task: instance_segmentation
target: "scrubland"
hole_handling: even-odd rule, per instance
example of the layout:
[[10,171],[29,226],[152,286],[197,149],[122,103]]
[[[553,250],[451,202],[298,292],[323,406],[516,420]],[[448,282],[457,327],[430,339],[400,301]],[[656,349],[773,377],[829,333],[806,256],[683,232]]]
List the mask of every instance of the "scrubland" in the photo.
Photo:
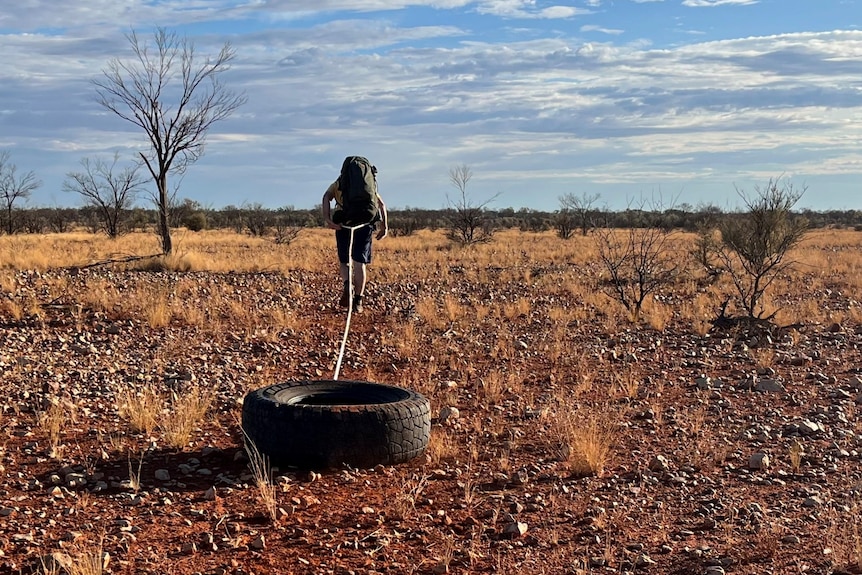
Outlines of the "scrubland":
[[695,236],[675,233],[669,249],[681,264],[672,281],[650,295],[637,319],[612,296],[593,235],[562,240],[549,233],[499,232],[488,243],[458,248],[438,230],[377,241],[364,312],[353,317],[341,377],[407,386],[428,396],[435,416],[427,454],[404,465],[371,469],[273,470],[245,451],[239,422],[242,399],[247,391],[288,379],[331,379],[347,314],[336,305],[340,288],[330,231],[305,229],[288,245],[226,232],[176,232],[172,257],[133,258],[159,251],[155,235],[131,234],[114,241],[84,233],[0,238],[0,573],[625,573],[862,573],[862,535],[859,531],[862,364],[862,232],[814,230],[789,254],[795,265],[768,289],[765,304],[773,325],[740,322],[718,329],[713,323],[733,289],[726,275],[708,275],[691,260]]

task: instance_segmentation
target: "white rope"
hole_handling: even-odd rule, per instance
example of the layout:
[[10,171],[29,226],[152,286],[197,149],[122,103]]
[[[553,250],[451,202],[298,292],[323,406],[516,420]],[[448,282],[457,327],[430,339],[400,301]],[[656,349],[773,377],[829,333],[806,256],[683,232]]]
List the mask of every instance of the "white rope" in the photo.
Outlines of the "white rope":
[[348,311],[346,323],[334,374],[333,380],[338,380],[345,351],[352,316],[354,296],[353,275],[353,256],[352,252],[355,230],[363,227],[368,224],[352,227],[342,226],[342,228],[350,230],[350,237],[348,249],[348,291],[349,295],[348,300]]

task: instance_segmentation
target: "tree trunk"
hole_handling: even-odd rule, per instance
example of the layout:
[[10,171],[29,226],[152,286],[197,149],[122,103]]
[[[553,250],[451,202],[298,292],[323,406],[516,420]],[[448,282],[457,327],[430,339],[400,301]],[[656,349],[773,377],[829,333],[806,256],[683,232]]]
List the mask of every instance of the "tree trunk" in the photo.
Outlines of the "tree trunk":
[[172,243],[169,222],[169,216],[168,212],[169,208],[167,184],[167,177],[164,171],[158,181],[159,193],[159,233],[162,245],[162,250],[164,255],[170,255],[172,251]]

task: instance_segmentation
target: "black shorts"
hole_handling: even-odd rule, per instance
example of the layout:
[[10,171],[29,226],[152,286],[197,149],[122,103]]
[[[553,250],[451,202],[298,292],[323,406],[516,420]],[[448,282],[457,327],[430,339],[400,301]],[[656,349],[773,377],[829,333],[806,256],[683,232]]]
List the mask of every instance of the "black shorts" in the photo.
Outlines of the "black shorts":
[[[375,226],[371,225],[367,225],[353,231],[354,236],[353,240],[352,259],[357,262],[367,264],[371,263],[372,253],[372,239]],[[335,231],[336,240],[339,263],[348,264],[348,252],[351,232],[347,229],[340,229]]]

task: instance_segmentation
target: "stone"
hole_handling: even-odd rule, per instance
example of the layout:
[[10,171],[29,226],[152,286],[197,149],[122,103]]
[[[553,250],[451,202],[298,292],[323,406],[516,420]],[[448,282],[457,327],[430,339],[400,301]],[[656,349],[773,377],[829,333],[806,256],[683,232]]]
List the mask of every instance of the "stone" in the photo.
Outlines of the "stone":
[[785,388],[779,381],[772,379],[761,379],[756,382],[754,388],[757,391],[767,393],[780,393],[785,392]]
[[709,390],[712,386],[712,380],[707,376],[701,376],[695,379],[695,384],[698,390]]
[[759,452],[754,454],[750,457],[748,465],[749,469],[758,470],[764,470],[769,468],[770,462],[770,457],[765,453]]
[[164,469],[157,469],[155,472],[155,478],[160,481],[170,481],[170,474],[168,470]]
[[71,488],[82,487],[86,485],[87,481],[86,476],[80,473],[68,473],[65,477],[65,482],[67,487]]
[[216,488],[212,485],[204,494],[204,499],[208,501],[212,501],[216,500],[217,496]]
[[253,549],[258,550],[262,550],[266,547],[264,535],[260,534],[248,544]]
[[803,435],[811,435],[823,431],[822,425],[816,423],[809,420],[805,420],[798,424],[799,432]]
[[441,409],[439,415],[439,420],[440,424],[444,424],[448,421],[454,421],[460,418],[460,412],[457,407],[452,406],[448,406]]
[[503,534],[512,538],[522,537],[528,530],[528,525],[523,522],[514,521],[509,523],[504,527]]
[[670,465],[668,460],[665,456],[661,455],[655,455],[651,460],[648,466],[648,470],[658,473],[662,473],[666,472],[670,469]]

